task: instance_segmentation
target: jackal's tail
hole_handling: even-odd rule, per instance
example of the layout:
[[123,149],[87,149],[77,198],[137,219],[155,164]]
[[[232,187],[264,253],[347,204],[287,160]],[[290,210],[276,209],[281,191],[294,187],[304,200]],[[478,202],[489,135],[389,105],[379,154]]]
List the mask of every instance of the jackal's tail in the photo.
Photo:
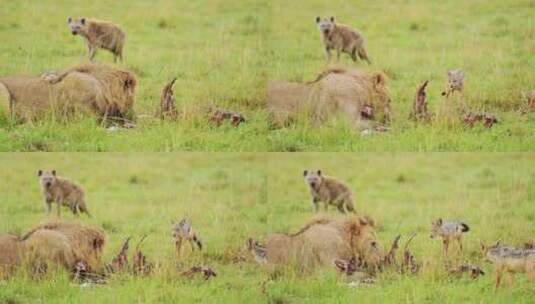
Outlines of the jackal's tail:
[[461,227],[461,232],[468,232],[470,229],[468,225],[464,223],[460,223]]

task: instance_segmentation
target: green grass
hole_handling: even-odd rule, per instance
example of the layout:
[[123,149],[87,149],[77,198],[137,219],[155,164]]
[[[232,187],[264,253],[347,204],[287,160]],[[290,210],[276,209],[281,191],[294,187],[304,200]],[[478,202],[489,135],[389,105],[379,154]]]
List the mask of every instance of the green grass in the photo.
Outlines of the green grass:
[[[89,3],[44,0],[40,1],[6,1],[0,11],[0,77],[17,74],[38,75],[46,70],[63,68],[86,61],[86,50],[81,38],[70,35],[66,23],[67,16],[85,16],[114,21],[127,32],[124,67],[136,72],[140,82],[135,109],[138,114],[154,114],[162,86],[173,77],[178,77],[175,93],[179,109],[185,113],[185,119],[175,123],[142,121],[136,129],[110,134],[91,119],[75,120],[66,124],[46,120],[33,125],[13,125],[0,118],[0,151],[331,151],[533,151],[535,147],[535,120],[533,114],[520,117],[516,111],[525,100],[524,94],[534,89],[535,46],[534,5],[530,0],[498,1],[376,1],[355,2],[339,1],[269,1],[265,0],[225,1],[206,0],[200,1],[96,1]],[[335,15],[341,22],[360,29],[365,35],[373,65],[354,64],[344,55],[342,63],[372,71],[383,70],[389,77],[395,117],[390,133],[367,137],[351,131],[343,122],[316,128],[302,121],[281,130],[270,125],[264,104],[265,84],[270,79],[298,81],[309,80],[326,65],[314,19],[318,15]],[[467,102],[472,108],[494,112],[502,121],[491,130],[439,123],[429,126],[418,126],[406,120],[417,86],[424,80],[430,79],[428,99],[433,112],[444,102],[441,93],[446,70],[462,67],[467,73],[466,88]],[[210,105],[242,112],[249,121],[239,128],[209,126],[203,111]],[[112,55],[101,50],[97,56],[97,62],[112,63]]]
[[[479,253],[479,240],[489,243],[500,238],[507,244],[519,245],[535,235],[535,155],[503,153],[334,153],[79,153],[0,154],[2,173],[0,215],[0,233],[22,233],[46,218],[36,174],[37,169],[56,168],[59,174],[77,181],[85,187],[89,207],[95,217],[82,219],[85,223],[103,228],[109,237],[104,259],[111,260],[125,236],[133,236],[135,240],[145,233],[149,236],[143,247],[148,259],[161,265],[153,276],[144,279],[121,274],[102,287],[84,288],[69,281],[66,274],[56,273],[41,281],[30,281],[21,276],[0,283],[0,303],[100,303],[105,302],[126,303],[343,303],[528,303],[533,301],[535,285],[519,274],[513,288],[504,287],[496,294],[492,293],[493,279],[491,265],[481,260]],[[302,180],[302,169],[318,168],[347,182],[354,191],[358,210],[373,217],[379,223],[378,236],[381,247],[388,247],[395,235],[401,233],[405,239],[413,232],[419,233],[410,246],[417,259],[424,265],[421,273],[415,276],[383,273],[375,286],[353,289],[341,282],[331,269],[306,278],[289,273],[273,280],[251,259],[236,263],[235,256],[246,255],[242,248],[247,237],[254,236],[263,241],[268,233],[295,231],[312,216],[308,192]],[[464,238],[465,253],[452,252],[455,262],[468,261],[482,265],[487,275],[477,280],[450,278],[444,270],[441,243],[429,238],[430,222],[438,217],[463,220],[472,228]],[[170,220],[188,217],[205,244],[205,250],[189,254],[181,267],[201,263],[213,267],[219,275],[208,282],[199,279],[188,281],[180,276],[180,269],[176,269],[170,232]],[[63,212],[64,218],[73,219],[73,215]]]

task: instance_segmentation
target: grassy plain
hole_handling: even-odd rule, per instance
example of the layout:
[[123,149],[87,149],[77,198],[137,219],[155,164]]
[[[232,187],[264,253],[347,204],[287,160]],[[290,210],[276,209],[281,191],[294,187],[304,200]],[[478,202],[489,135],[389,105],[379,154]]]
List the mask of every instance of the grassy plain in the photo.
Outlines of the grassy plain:
[[[154,303],[347,303],[351,302],[378,303],[531,303],[535,292],[535,285],[519,274],[513,288],[505,286],[494,295],[492,268],[479,254],[479,240],[489,243],[500,238],[506,243],[517,246],[535,235],[535,156],[531,154],[473,153],[335,153],[94,153],[13,153],[0,155],[1,178],[0,233],[22,233],[46,218],[36,174],[37,169],[56,168],[59,174],[77,181],[85,187],[89,207],[95,217],[89,219],[81,217],[82,222],[103,228],[109,237],[104,257],[109,262],[126,236],[133,236],[135,242],[142,234],[149,234],[143,248],[150,260],[160,265],[153,276],[145,278],[119,275],[103,286],[84,288],[70,281],[65,273],[55,273],[40,282],[18,276],[0,283],[0,303]],[[398,232],[403,235],[402,243],[413,231],[418,234],[410,247],[418,261],[423,263],[423,270],[417,276],[382,273],[376,285],[351,289],[329,269],[306,278],[290,273],[272,280],[243,250],[244,241],[251,235],[263,241],[270,232],[293,232],[312,217],[308,193],[302,179],[302,169],[318,168],[347,182],[354,191],[358,211],[371,216],[379,223],[378,238],[382,247],[387,247]],[[465,253],[452,252],[454,263],[469,261],[481,265],[488,274],[477,280],[452,278],[445,272],[440,241],[429,238],[430,222],[438,217],[466,221],[471,229],[464,238]],[[181,264],[175,262],[169,221],[187,217],[206,245],[202,252],[187,253]],[[183,279],[180,270],[195,264],[205,264],[214,268],[219,276],[209,281]],[[63,211],[64,219],[73,220],[74,216]],[[340,216],[331,207],[330,216]]]
[[[136,129],[110,133],[88,117],[62,124],[48,118],[33,125],[14,125],[4,120],[0,122],[0,150],[5,151],[523,151],[535,149],[535,120],[533,114],[520,116],[517,109],[526,101],[525,95],[535,88],[535,47],[534,2],[529,0],[499,1],[365,1],[355,2],[341,1],[226,0],[174,1],[167,0],[122,2],[103,0],[90,2],[45,0],[41,1],[3,1],[0,10],[0,77],[17,74],[39,75],[44,71],[62,69],[86,60],[86,49],[82,39],[69,33],[66,23],[67,16],[84,16],[113,21],[126,31],[127,37],[124,62],[118,65],[136,72],[140,83],[135,109],[139,115],[152,115],[159,101],[160,90],[172,77],[178,77],[175,93],[179,108],[185,118],[175,123],[141,120]],[[365,35],[373,65],[355,64],[345,55],[343,65],[374,71],[383,70],[389,77],[395,117],[390,133],[367,137],[353,131],[343,122],[334,122],[317,129],[303,120],[282,129],[271,125],[264,107],[265,84],[270,79],[300,81],[310,80],[325,67],[324,54],[314,20],[317,15],[334,15],[341,22],[357,28]],[[428,97],[431,110],[435,111],[443,106],[442,92],[446,70],[462,67],[467,73],[466,88],[467,102],[472,108],[496,113],[502,122],[489,131],[479,127],[468,129],[459,124],[436,123],[430,126],[415,125],[407,120],[416,88],[423,80],[431,80]],[[205,110],[211,106],[242,112],[249,121],[238,129],[227,126],[216,128],[207,123]],[[112,55],[101,50],[97,56],[97,62],[112,64]]]

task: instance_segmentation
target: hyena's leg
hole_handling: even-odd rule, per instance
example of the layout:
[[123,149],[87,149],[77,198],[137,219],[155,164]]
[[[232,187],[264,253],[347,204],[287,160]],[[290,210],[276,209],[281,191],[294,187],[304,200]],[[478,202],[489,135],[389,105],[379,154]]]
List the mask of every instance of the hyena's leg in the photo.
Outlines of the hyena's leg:
[[313,211],[316,213],[319,211],[319,199],[315,198],[314,199],[313,197],[312,202]]
[[56,201],[57,207],[57,217],[60,218],[61,216],[61,208],[63,204],[63,201],[62,200],[58,200]]
[[79,216],[78,211],[78,201],[74,199],[71,199],[69,206],[71,210],[74,215]]
[[326,47],[325,50],[326,58],[328,64],[331,60],[331,49],[330,47]]
[[357,60],[357,47],[355,46],[353,46],[351,50],[351,57],[354,62],[358,61]]
[[347,211],[352,213],[356,213],[356,211],[353,204],[352,200],[348,199],[350,200],[347,200],[344,204],[346,208]]
[[358,54],[361,60],[365,60],[368,64],[371,64],[371,62],[368,56],[366,49],[361,45],[358,49]]
[[49,215],[50,215],[52,211],[52,205],[53,201],[50,197],[46,197],[45,200],[45,210],[48,216]]
[[89,45],[89,58],[91,62],[94,62],[94,58],[96,54],[96,47],[92,45]]
[[341,61],[340,60],[341,51],[338,47],[336,50],[337,56],[337,62]]
[[337,209],[342,213],[345,214],[346,212],[345,207],[344,209],[344,204],[343,202],[339,202],[337,205]]

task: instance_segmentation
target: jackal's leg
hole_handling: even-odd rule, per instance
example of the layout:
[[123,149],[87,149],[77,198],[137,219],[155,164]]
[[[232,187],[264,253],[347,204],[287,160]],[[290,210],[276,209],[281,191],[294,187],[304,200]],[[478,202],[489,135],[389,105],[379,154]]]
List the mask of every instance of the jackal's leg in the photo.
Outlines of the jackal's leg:
[[443,239],[443,244],[444,256],[447,257],[448,255],[449,240],[445,239]]
[[499,287],[501,282],[502,275],[502,271],[500,269],[496,269],[495,272],[496,279],[495,286],[495,290],[496,292]]
[[526,272],[526,273],[528,280],[535,281],[535,267],[532,269],[528,269]]
[[515,280],[515,274],[511,272],[509,272],[508,275],[508,283],[510,288],[512,288],[514,286]]
[[181,252],[182,243],[182,239],[180,238],[175,240],[175,249],[177,258],[180,258]]

